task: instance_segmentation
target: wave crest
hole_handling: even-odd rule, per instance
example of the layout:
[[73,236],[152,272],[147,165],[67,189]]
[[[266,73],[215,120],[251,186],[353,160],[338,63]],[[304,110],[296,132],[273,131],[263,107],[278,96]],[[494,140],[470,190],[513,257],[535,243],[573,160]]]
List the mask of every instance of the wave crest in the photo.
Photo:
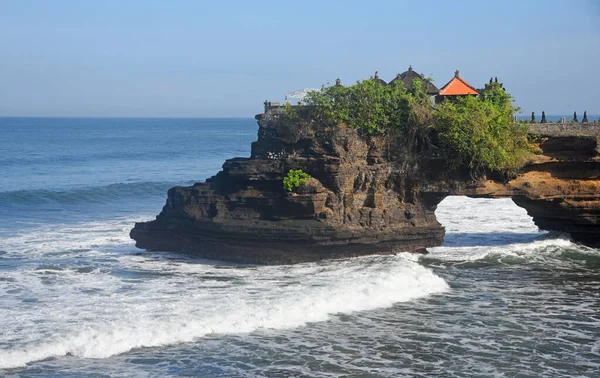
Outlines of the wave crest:
[[[58,356],[71,355],[87,358],[103,358],[141,347],[152,347],[193,341],[209,334],[247,333],[262,329],[281,329],[302,326],[311,322],[326,321],[334,314],[375,309],[449,290],[447,283],[428,269],[401,256],[374,257],[286,267],[248,267],[174,263],[166,261],[152,261],[140,256],[125,256],[121,262],[130,268],[161,271],[161,278],[141,280],[135,294],[114,292],[111,299],[102,299],[103,292],[88,303],[68,306],[63,303],[53,305],[64,325],[64,318],[93,319],[79,323],[75,322],[67,329],[37,329],[35,335],[47,335],[38,341],[24,344],[10,351],[0,351],[0,368],[12,368],[22,366],[30,362]],[[114,275],[104,286],[105,290],[115,286]],[[102,273],[95,273],[95,280],[105,278]],[[71,281],[84,276],[72,273]],[[31,324],[32,327],[52,327],[52,322],[46,326]]]
[[[166,191],[171,187],[178,184],[168,182],[138,182],[134,183],[116,183],[100,186],[79,188],[68,190],[36,189],[38,190],[21,190],[4,192],[0,192],[0,206],[9,207],[27,205],[38,205],[56,203],[60,204],[95,203],[104,203],[119,199],[135,196],[147,196],[166,195]],[[191,183],[179,183],[179,185],[186,185]]]

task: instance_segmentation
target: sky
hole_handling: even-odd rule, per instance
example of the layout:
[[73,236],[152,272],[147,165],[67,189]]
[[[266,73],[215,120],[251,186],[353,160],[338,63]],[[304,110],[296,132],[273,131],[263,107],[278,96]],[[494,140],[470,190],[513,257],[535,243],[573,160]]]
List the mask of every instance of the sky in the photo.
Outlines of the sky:
[[492,77],[497,77],[526,114],[545,110],[547,114],[600,113],[600,0],[521,0],[484,1],[480,0],[344,1],[186,1],[122,0],[84,1],[0,0],[0,116],[139,117],[251,117],[263,110],[263,100],[283,101],[285,94],[303,88],[315,88],[334,83],[338,76],[346,85],[370,77],[377,69],[381,78],[389,81],[412,65],[415,70],[433,77],[435,85],[442,87],[459,68],[461,77],[476,87],[481,87]]

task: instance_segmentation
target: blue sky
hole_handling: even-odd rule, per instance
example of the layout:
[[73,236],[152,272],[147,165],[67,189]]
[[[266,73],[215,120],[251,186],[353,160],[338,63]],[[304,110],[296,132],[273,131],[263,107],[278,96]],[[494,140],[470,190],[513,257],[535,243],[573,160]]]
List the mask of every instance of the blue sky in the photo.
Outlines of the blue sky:
[[0,0],[0,116],[131,116],[154,117],[245,117],[260,113],[263,100],[283,100],[285,93],[306,87],[319,87],[340,77],[344,84],[367,78],[377,69],[383,79],[389,80],[412,64],[415,69],[433,77],[440,88],[460,69],[461,76],[478,88],[496,75],[527,114],[544,110],[549,114],[600,113],[600,0],[406,1],[226,1],[68,1]]

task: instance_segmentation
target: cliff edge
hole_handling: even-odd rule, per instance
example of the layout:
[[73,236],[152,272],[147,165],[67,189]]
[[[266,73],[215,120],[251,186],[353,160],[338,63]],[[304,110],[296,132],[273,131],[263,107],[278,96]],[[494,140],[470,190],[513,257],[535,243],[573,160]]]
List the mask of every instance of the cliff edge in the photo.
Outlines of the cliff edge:
[[[362,135],[355,129],[342,126],[331,127],[315,124],[301,126],[283,121],[279,111],[275,109],[258,116],[258,140],[252,144],[251,158],[228,159],[216,176],[190,187],[176,187],[169,190],[166,205],[154,221],[137,223],[130,233],[137,247],[149,250],[187,252],[206,258],[247,263],[284,264],[374,254],[386,254],[404,251],[422,251],[443,242],[444,230],[434,215],[437,204],[448,195],[467,195],[475,197],[512,197],[516,204],[525,208],[540,228],[568,232],[578,241],[593,246],[600,245],[598,219],[600,212],[600,163],[597,131],[592,129],[576,134],[564,130],[533,128],[529,131],[538,136],[539,151],[516,179],[506,182],[482,179],[474,182],[466,172],[446,172],[445,157],[433,148],[420,148],[418,152],[408,143],[398,138]],[[289,170],[300,168],[313,177],[292,193],[284,190],[282,181]]]
[[[282,121],[275,110],[258,116],[258,140],[252,144],[251,157],[230,159],[225,162],[222,171],[205,182],[188,187],[176,187],[169,190],[167,203],[155,221],[137,223],[131,233],[137,247],[150,250],[182,251],[194,253],[207,258],[251,263],[280,264],[381,253],[393,253],[401,251],[417,251],[441,244],[445,231],[434,216],[436,205],[419,197],[419,167],[425,157],[413,154],[392,138],[361,136],[355,128],[315,126],[302,127]],[[289,170],[300,168],[313,177],[294,193],[286,192],[281,183]]]

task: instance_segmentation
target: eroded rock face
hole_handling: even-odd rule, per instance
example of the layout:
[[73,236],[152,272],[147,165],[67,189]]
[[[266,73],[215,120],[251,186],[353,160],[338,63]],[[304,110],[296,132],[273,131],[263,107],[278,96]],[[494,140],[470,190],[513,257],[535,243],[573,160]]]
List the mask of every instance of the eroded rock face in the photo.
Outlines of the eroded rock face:
[[[137,247],[152,250],[183,251],[214,259],[267,264],[278,264],[381,253],[393,253],[401,251],[418,251],[442,243],[445,230],[435,218],[434,211],[438,202],[419,199],[419,167],[423,159],[411,153],[390,138],[366,138],[359,136],[355,128],[294,127],[278,121],[276,113],[259,116],[258,140],[252,144],[251,158],[236,158],[225,161],[221,172],[204,183],[198,183],[191,187],[176,187],[169,190],[167,203],[155,221],[137,223],[131,233]],[[282,181],[289,170],[300,168],[314,177],[294,193],[284,191]]]
[[540,145],[542,152],[525,167],[522,175],[507,184],[513,191],[513,202],[526,209],[538,227],[545,230],[552,230],[570,233],[573,240],[595,247],[600,247],[600,161],[599,130],[592,128],[588,133],[568,136],[561,136],[550,132],[546,132]]
[[530,134],[538,137],[538,152],[526,165],[519,176],[507,183],[496,181],[480,181],[474,186],[463,186],[458,182],[454,188],[443,187],[444,182],[435,184],[435,188],[440,191],[437,195],[441,197],[448,195],[464,195],[491,198],[511,197],[518,206],[525,208],[540,229],[569,233],[573,240],[592,247],[600,247],[600,127],[589,124],[569,125],[531,125]]
[[[473,182],[468,174],[446,172],[444,157],[427,150],[417,153],[410,150],[410,143],[397,138],[360,136],[355,129],[314,125],[300,126],[281,121],[275,112],[257,116],[259,123],[258,140],[252,144],[251,158],[236,158],[225,161],[221,172],[204,183],[169,189],[167,202],[156,220],[136,224],[131,233],[137,247],[149,250],[188,252],[206,258],[248,263],[283,264],[362,255],[395,253],[401,251],[420,251],[443,242],[444,230],[434,215],[437,204],[448,195],[467,195],[477,197],[512,197],[516,204],[525,208],[540,228],[570,232],[575,239],[590,245],[599,245],[598,217],[600,213],[598,137],[593,135],[553,135],[540,131],[540,153],[524,169],[522,175],[508,183],[485,180]],[[289,170],[300,168],[314,177],[294,193],[284,191],[282,181]]]

